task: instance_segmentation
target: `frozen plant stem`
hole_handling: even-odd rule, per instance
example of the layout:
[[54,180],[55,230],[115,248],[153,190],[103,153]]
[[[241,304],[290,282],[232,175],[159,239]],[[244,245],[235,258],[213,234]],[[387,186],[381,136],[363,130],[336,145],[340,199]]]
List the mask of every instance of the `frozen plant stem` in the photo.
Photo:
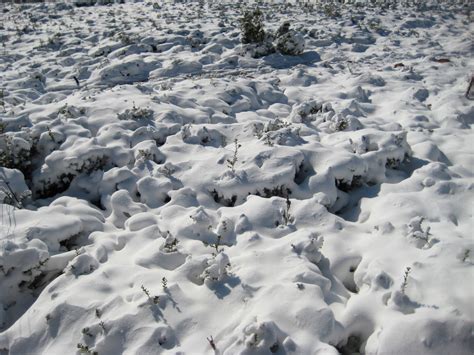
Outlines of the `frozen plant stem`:
[[101,311],[98,309],[96,309],[95,312],[96,317],[100,320],[99,325],[102,329],[105,335],[106,331],[105,324],[101,318]]
[[56,141],[52,132],[49,126],[47,128],[49,137],[50,137],[53,142],[56,143]]
[[141,287],[142,290],[150,300],[150,297],[151,299],[150,294],[148,289],[146,289],[142,284]]
[[213,338],[212,335],[206,339],[208,340],[208,341],[210,345],[213,350],[216,350],[216,346]]
[[0,92],[0,104],[3,108],[3,112],[6,112],[5,102],[4,99],[5,96],[4,89],[1,89]]
[[152,304],[157,304],[159,301],[159,296],[157,296],[151,297],[149,290],[142,285],[141,284],[141,288],[143,292],[144,292],[148,299]]
[[289,223],[291,218],[290,213],[291,202],[289,197],[287,195],[286,197],[286,209],[284,217],[285,217],[285,223],[287,224]]
[[[468,84],[468,88],[465,94],[465,97],[469,99],[470,97],[470,93],[472,88],[474,84],[474,75],[472,75],[470,81],[469,86]],[[1,95],[0,97],[1,99]]]
[[470,255],[470,249],[466,249],[463,256],[462,261],[462,262],[466,262],[467,258],[468,259]]
[[215,249],[215,253],[212,253],[216,255],[221,251],[223,250],[221,249],[219,249],[221,240],[221,236],[220,235],[218,236],[217,237],[216,243],[212,244],[208,244]]
[[99,323],[99,325],[102,329],[105,335],[106,331],[105,323],[101,320]]
[[286,201],[286,208],[284,212],[283,213],[284,224],[287,225],[291,223],[292,223],[293,219],[289,212],[291,206],[291,202],[288,195],[287,194]]
[[404,279],[401,288],[402,293],[405,294],[405,291],[408,284],[408,278],[411,271],[411,267],[407,267],[404,274]]
[[232,173],[235,173],[235,166],[238,160],[238,155],[237,157],[238,151],[238,150],[241,146],[242,145],[238,143],[238,139],[236,138],[234,141],[234,151],[232,159],[227,159],[227,167],[231,169]]

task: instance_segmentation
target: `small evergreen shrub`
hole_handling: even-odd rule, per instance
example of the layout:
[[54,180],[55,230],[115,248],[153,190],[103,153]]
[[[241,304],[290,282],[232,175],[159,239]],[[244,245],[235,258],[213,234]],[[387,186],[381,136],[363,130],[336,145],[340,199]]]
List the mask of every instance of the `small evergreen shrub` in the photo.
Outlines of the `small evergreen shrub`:
[[241,32],[241,42],[244,44],[259,43],[263,43],[265,36],[265,31],[263,27],[263,13],[257,8],[252,11],[246,11],[243,16],[240,20]]

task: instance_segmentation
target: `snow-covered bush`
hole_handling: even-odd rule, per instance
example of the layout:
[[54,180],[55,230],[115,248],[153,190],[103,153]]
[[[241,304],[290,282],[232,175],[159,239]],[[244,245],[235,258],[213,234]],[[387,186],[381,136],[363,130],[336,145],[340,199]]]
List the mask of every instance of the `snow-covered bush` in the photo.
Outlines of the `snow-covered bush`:
[[78,7],[88,6],[92,6],[96,4],[97,2],[97,0],[73,0],[73,4]]
[[311,262],[316,264],[320,262],[322,257],[321,251],[320,250],[322,247],[324,242],[324,238],[322,236],[318,236],[314,234],[310,234],[310,240],[305,243],[302,247],[302,254]]
[[[36,238],[26,243],[18,243],[8,240],[3,241],[0,250],[0,288],[3,290],[0,293],[0,310],[7,311],[5,316],[9,314],[14,309],[7,310],[14,306],[17,301],[20,304],[26,300],[31,299],[31,291],[40,286],[40,278],[45,270],[50,256],[47,249],[46,245]],[[0,330],[4,326],[7,319],[3,319],[0,312]],[[37,284],[34,283],[37,279]]]
[[160,164],[165,161],[165,156],[161,153],[154,140],[146,140],[137,144],[132,148],[134,156],[135,162],[149,160]]
[[[112,353],[149,354],[161,353],[280,354],[418,353],[471,354],[470,296],[463,283],[472,273],[474,245],[469,235],[471,176],[468,170],[472,107],[464,96],[469,47],[464,37],[470,25],[465,13],[443,0],[428,15],[410,6],[378,11],[383,0],[325,0],[311,8],[294,2],[259,2],[260,9],[223,1],[127,1],[124,5],[98,6],[111,0],[72,0],[67,4],[6,5],[0,27],[0,208],[0,354]],[[408,264],[414,274],[402,273]]]
[[199,48],[206,43],[206,39],[203,32],[199,30],[194,30],[187,36],[187,40],[189,41],[191,47],[196,49]]
[[39,175],[35,176],[33,180],[35,189],[35,193],[42,197],[50,197],[65,191],[68,189],[74,179],[81,174],[90,174],[95,171],[104,169],[109,160],[107,155],[103,154],[99,155],[94,155],[98,152],[90,152],[93,153],[88,156],[87,152],[84,156],[76,156],[71,159],[63,160],[60,159],[60,154],[55,155],[51,154],[48,158],[46,164]]
[[112,0],[73,0],[73,4],[78,7],[93,6],[97,4],[98,5],[104,5],[113,4],[114,2],[118,2],[120,1]]
[[205,146],[210,146],[217,147],[226,145],[226,141],[225,137],[218,131],[213,129],[209,129],[204,126],[202,127],[194,125],[186,125],[182,127],[181,134],[183,141],[189,144],[199,144]]
[[126,110],[122,112],[117,114],[117,118],[120,120],[141,120],[152,119],[154,114],[153,110],[146,108],[137,107],[134,103],[132,109],[126,109]]
[[25,182],[23,174],[19,171],[15,169],[11,169],[0,167],[0,202],[6,204],[11,205],[17,208],[22,208],[31,196],[31,192]]
[[256,354],[293,353],[296,349],[296,345],[292,339],[280,329],[274,321],[259,321],[255,320],[245,325],[242,330],[239,326],[239,329],[242,333],[226,351],[230,353],[238,353],[244,355]]
[[282,54],[287,55],[299,55],[303,53],[305,46],[305,41],[302,35],[294,30],[290,29],[290,23],[286,22],[282,24],[275,34],[265,31],[263,24],[263,14],[258,8],[252,11],[247,11],[240,20],[241,26],[241,41],[243,45],[244,52],[249,54],[255,58],[261,57],[272,53],[276,50]]
[[335,112],[332,108],[331,103],[322,103],[315,100],[310,100],[304,102],[300,104],[294,105],[289,117],[289,121],[295,123],[300,123],[313,121],[322,116],[325,120],[330,118],[334,116]]
[[351,115],[345,116],[339,113],[328,118],[328,122],[331,122],[329,127],[333,132],[350,131],[354,131],[362,128],[362,124],[355,116]]
[[28,132],[24,131],[19,132],[0,134],[0,166],[13,169],[17,169],[26,174],[30,173],[31,163],[31,153],[33,142]]
[[410,220],[407,226],[408,228],[407,237],[414,243],[416,247],[425,249],[429,248],[438,241],[436,238],[432,238],[432,234],[430,232],[430,228],[429,226],[424,229],[422,226],[422,224],[425,218],[420,216],[416,216]]
[[223,252],[219,252],[217,255],[206,260],[207,266],[202,273],[200,277],[204,280],[204,283],[208,286],[212,286],[216,282],[223,281],[228,274],[228,268],[230,267],[230,263],[228,255]]
[[243,16],[240,20],[241,32],[241,42],[244,44],[258,43],[262,43],[265,39],[266,33],[263,26],[263,13],[258,8],[252,11],[246,11]]
[[254,10],[245,12],[243,16],[240,20],[241,28],[241,41],[243,45],[243,51],[252,57],[257,58],[273,53],[275,50],[272,41],[272,36],[264,30],[263,23],[263,13],[258,8]]
[[281,53],[287,55],[298,55],[302,54],[305,48],[305,41],[302,35],[294,30],[290,29],[290,22],[285,22],[279,29],[276,34],[275,45],[276,49]]
[[98,261],[92,256],[86,253],[79,255],[70,262],[66,270],[66,275],[72,275],[77,276],[89,274],[91,273],[99,267]]

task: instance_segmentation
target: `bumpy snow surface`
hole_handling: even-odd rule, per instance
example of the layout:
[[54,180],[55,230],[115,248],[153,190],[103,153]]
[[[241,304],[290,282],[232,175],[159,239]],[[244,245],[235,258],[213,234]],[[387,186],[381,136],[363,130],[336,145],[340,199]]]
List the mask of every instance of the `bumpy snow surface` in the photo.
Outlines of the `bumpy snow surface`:
[[[132,3],[75,7],[71,4],[2,5],[0,15],[0,133],[0,183],[2,204],[0,246],[0,355],[9,354],[307,354],[471,354],[474,348],[473,323],[474,242],[472,237],[473,187],[473,93],[465,95],[473,68],[473,24],[467,8],[459,5],[425,6],[407,7],[261,5],[266,43],[241,45],[239,19],[246,4],[202,3]],[[285,21],[290,21],[281,37],[271,37]]]

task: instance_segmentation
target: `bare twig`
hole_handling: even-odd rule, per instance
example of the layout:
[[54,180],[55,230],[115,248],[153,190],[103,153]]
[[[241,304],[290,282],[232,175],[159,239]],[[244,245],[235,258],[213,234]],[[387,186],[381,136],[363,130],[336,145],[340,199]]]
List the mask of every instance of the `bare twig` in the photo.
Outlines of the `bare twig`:
[[465,94],[465,96],[467,99],[471,99],[470,94],[472,88],[474,84],[474,75],[472,75],[470,81],[468,88]]
[[411,271],[411,267],[407,267],[404,274],[404,279],[401,288],[402,293],[405,294],[405,291],[408,284],[408,278]]
[[217,350],[216,347],[214,340],[212,336],[211,336],[207,338],[208,341],[213,350]]
[[15,207],[20,209],[22,208],[22,204],[21,202],[11,188],[11,187],[7,180],[0,178],[0,182],[3,182],[7,188],[8,190],[9,191],[5,191],[14,201],[12,202],[16,202],[16,206]]

